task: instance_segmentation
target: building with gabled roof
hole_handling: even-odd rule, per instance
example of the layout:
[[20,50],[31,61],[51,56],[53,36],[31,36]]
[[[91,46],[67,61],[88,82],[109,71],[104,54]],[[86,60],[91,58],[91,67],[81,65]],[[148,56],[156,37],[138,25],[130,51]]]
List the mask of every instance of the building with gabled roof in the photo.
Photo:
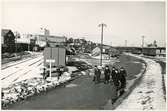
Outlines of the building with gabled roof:
[[2,29],[1,32],[1,38],[2,52],[10,52],[11,53],[15,51],[15,37],[13,32],[11,31],[13,30],[7,29]]

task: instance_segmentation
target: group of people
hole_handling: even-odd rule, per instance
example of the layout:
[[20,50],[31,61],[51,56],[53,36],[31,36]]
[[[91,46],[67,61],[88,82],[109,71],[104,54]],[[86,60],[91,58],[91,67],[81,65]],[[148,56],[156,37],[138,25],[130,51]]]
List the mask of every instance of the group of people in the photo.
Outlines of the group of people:
[[[127,75],[126,70],[122,67],[119,69],[115,68],[117,67],[112,67],[112,69],[110,69],[108,65],[106,67],[105,65],[104,72],[104,83],[107,84],[112,81],[113,82],[117,92],[118,90],[121,96],[124,92],[125,87],[126,89],[126,79]],[[99,83],[101,79],[100,78],[101,74],[101,70],[95,65],[94,73],[94,77],[93,81],[95,81],[95,83]]]

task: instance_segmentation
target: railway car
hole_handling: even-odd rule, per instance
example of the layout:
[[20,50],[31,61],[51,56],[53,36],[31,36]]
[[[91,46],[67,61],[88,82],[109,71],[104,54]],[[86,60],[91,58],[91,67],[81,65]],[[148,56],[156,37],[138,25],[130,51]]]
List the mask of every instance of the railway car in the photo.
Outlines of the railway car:
[[156,48],[143,48],[142,50],[144,55],[151,56],[156,56]]

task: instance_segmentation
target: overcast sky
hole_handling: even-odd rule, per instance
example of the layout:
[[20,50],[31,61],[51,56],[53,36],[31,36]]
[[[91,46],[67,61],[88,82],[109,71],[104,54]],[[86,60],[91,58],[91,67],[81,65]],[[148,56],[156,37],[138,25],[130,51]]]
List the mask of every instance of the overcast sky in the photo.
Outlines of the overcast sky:
[[22,34],[25,33],[40,33],[40,28],[44,27],[50,30],[51,35],[64,35],[68,37],[79,38],[85,37],[85,39],[100,43],[100,37],[101,29],[97,25],[103,22],[108,25],[104,30],[104,44],[120,45],[122,46],[125,45],[125,41],[126,39],[129,46],[141,46],[141,36],[144,35],[145,37],[145,45],[152,42],[156,39],[159,46],[165,46],[165,2],[115,2],[111,1],[105,2],[61,2],[46,1],[40,2],[41,1],[33,2],[29,2],[23,1],[25,2],[3,2],[2,7],[2,28],[7,28],[16,31],[16,30]]

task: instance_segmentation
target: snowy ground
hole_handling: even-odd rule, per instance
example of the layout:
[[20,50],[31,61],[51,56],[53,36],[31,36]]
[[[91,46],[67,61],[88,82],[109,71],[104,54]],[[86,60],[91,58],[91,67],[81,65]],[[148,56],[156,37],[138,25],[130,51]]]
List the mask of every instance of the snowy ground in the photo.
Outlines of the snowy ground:
[[[37,78],[43,78],[42,74],[41,76],[43,64],[43,55],[41,54],[39,55],[35,58],[26,60],[18,61],[18,63],[17,64],[12,62],[11,64],[8,64],[10,67],[5,68],[1,70],[1,88],[3,88],[7,87],[12,84],[28,79]],[[71,72],[77,70],[77,68],[75,67],[68,67],[70,73],[73,73]]]
[[33,78],[24,80],[10,85],[6,88],[2,88],[3,95],[1,99],[2,107],[3,108],[7,107],[10,104],[12,104],[18,101],[26,99],[28,97],[39,94],[42,92],[44,92],[52,88],[54,88],[59,85],[71,79],[70,74],[70,73],[65,72],[60,78],[58,81],[57,77],[53,77],[52,79],[45,80],[41,78]]
[[[159,64],[154,61],[150,59],[147,59],[142,57],[136,56],[137,57],[143,59],[147,64],[147,66],[145,74],[144,74],[142,79],[140,83],[131,93],[117,108],[117,110],[166,110],[166,103],[164,97],[162,86],[162,79],[161,68]],[[136,55],[131,55],[134,56]]]
[[166,57],[157,56],[153,57],[149,56],[145,56],[152,59],[161,61],[166,62]]
[[10,67],[5,68],[1,70],[1,86],[2,88],[7,87],[11,84],[27,79],[29,79],[35,77],[43,77],[40,74],[40,68],[42,67],[43,61],[43,57],[44,56],[40,55],[37,57],[26,61],[24,60],[18,62],[20,63],[14,63],[8,64]]

